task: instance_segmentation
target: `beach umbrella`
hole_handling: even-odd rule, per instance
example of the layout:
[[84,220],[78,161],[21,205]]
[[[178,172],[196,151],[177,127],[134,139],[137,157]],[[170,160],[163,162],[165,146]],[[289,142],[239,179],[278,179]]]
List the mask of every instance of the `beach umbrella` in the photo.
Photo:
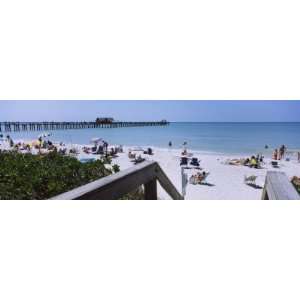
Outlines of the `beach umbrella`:
[[100,143],[102,140],[103,142],[102,138],[92,138],[91,141],[91,143]]

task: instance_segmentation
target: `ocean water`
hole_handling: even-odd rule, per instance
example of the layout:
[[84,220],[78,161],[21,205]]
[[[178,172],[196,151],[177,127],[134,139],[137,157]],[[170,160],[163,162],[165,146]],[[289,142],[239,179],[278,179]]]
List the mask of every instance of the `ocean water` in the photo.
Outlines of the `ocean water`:
[[[109,128],[66,130],[50,131],[52,134],[51,140],[75,144],[89,144],[91,138],[100,137],[104,139],[111,144],[118,144],[132,146],[148,146],[164,148],[168,148],[168,142],[172,140],[173,148],[182,148],[182,145],[186,140],[188,149],[201,151],[209,153],[236,154],[252,154],[259,153],[270,154],[271,150],[284,144],[290,149],[300,149],[300,123],[170,123],[170,126],[147,127]],[[10,132],[11,137],[17,139],[34,139],[43,132],[36,131],[32,132]],[[265,145],[269,146],[269,150],[265,150]]]

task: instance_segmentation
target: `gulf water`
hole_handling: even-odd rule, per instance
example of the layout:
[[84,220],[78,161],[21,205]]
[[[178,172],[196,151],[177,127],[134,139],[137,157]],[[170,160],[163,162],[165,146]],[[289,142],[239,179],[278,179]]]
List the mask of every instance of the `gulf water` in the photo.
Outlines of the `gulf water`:
[[[95,137],[99,137],[104,139],[110,144],[118,144],[130,146],[148,146],[164,148],[168,148],[169,141],[172,141],[172,148],[182,148],[182,143],[187,142],[188,149],[201,151],[209,153],[238,154],[246,154],[265,153],[284,144],[289,149],[300,149],[300,123],[171,123],[167,126],[156,126],[118,128],[108,128],[86,129],[67,130],[47,131],[52,133],[51,140],[75,144],[89,144],[90,140]],[[37,131],[32,132],[13,132],[9,133],[12,138],[19,139],[35,139],[43,132]],[[268,145],[269,149],[265,151],[265,145]]]

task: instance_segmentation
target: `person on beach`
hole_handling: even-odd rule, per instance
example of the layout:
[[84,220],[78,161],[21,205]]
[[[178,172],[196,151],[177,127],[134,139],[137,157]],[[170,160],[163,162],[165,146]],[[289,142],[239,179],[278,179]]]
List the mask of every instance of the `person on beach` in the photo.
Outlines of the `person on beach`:
[[13,147],[14,145],[14,143],[12,139],[8,134],[6,138],[7,138],[7,141],[10,147]]
[[275,160],[279,159],[278,158],[278,151],[276,148],[273,153],[272,159],[273,158]]
[[258,168],[258,162],[256,158],[254,157],[256,156],[252,156],[250,162],[250,167],[253,168],[251,167]]
[[103,142],[103,147],[105,150],[105,156],[108,156],[108,142],[104,141]]
[[285,145],[282,145],[280,148],[280,150],[279,153],[280,151],[279,160],[283,159],[286,151],[286,149]]
[[168,144],[170,148],[172,147],[172,143],[173,142],[169,141],[169,144]]
[[38,139],[38,145],[39,153],[41,153],[42,143],[42,138],[41,135]]
[[187,144],[186,140],[183,144],[183,150],[182,155],[187,155]]
[[298,163],[300,163],[300,152],[298,152]]

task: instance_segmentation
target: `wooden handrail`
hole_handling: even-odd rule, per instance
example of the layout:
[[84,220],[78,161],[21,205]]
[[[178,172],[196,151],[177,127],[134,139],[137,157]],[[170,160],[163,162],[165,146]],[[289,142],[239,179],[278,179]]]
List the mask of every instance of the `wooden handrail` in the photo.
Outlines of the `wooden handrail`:
[[287,176],[284,172],[270,171],[268,171],[266,177],[265,183],[262,195],[262,199],[265,200],[300,200],[300,197],[298,193],[292,184],[289,180]]
[[157,200],[157,186],[156,181],[158,180],[161,185],[173,200],[182,200],[183,196],[178,192],[176,188],[161,168],[157,162],[153,161],[146,161],[130,168],[119,172],[110,176],[105,177],[90,183],[84,185],[50,199],[51,200],[60,200],[64,199],[68,200],[83,199],[89,200],[114,199],[118,199],[142,185],[145,185],[145,199],[149,199]]

